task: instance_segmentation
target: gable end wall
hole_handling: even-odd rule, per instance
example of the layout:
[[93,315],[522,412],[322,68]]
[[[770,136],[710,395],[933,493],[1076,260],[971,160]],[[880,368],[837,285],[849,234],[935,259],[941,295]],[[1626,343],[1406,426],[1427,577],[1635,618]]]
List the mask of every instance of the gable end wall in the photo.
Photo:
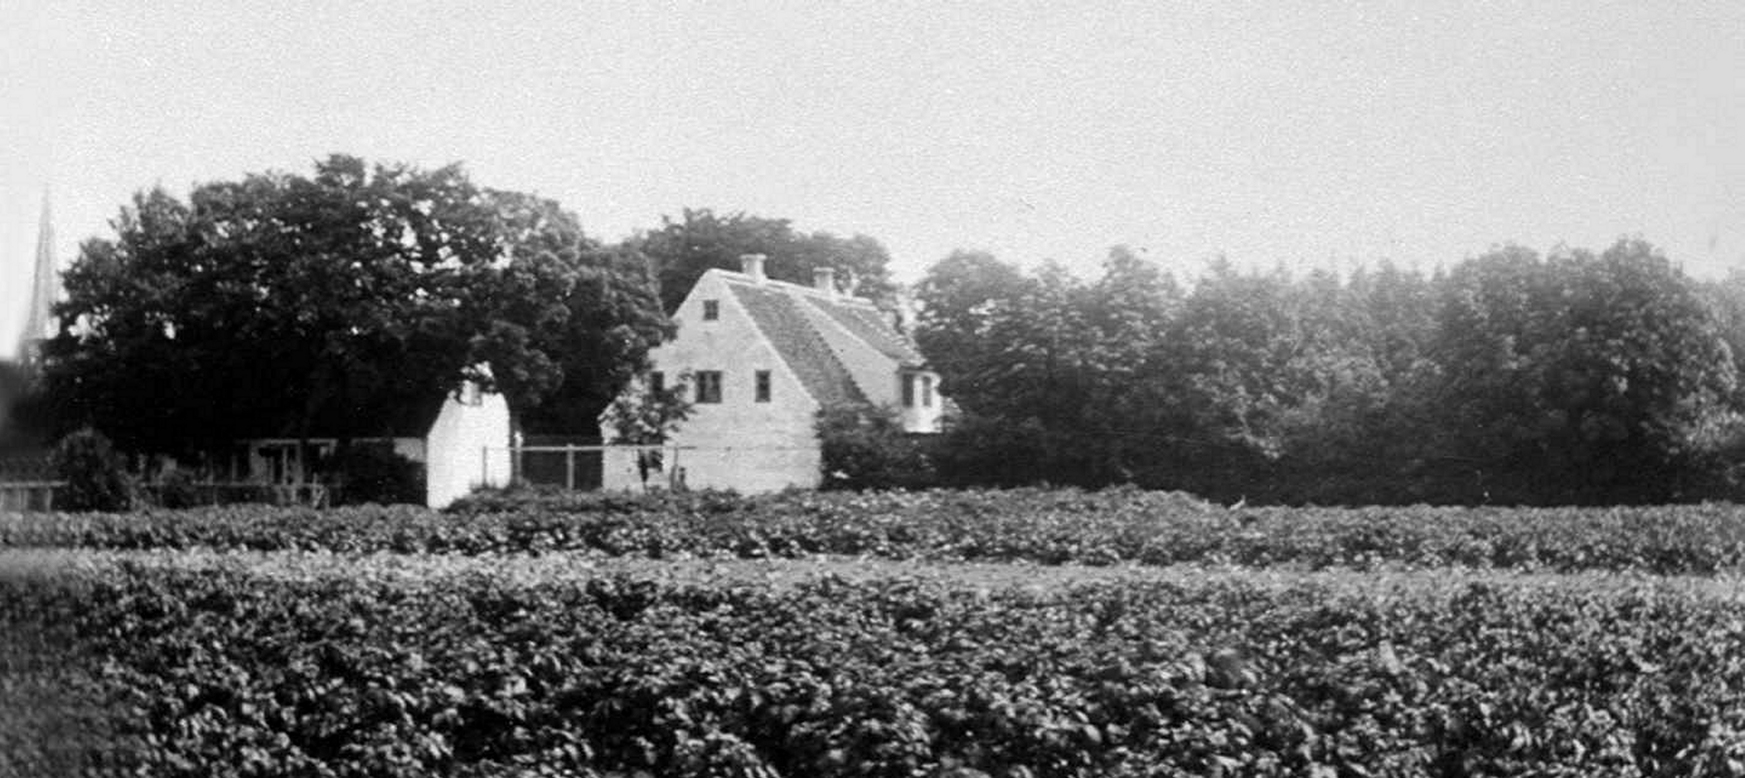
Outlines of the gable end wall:
[[[684,371],[717,370],[723,372],[722,403],[693,405],[691,416],[668,441],[681,449],[663,463],[668,469],[682,468],[686,487],[734,489],[743,493],[774,491],[789,487],[813,488],[821,482],[821,462],[815,427],[818,405],[739,303],[718,271],[710,271],[701,278],[673,315],[679,327],[677,337],[649,352],[652,369],[664,372],[670,386]],[[605,489],[640,489],[642,485],[632,452],[608,451],[601,480]],[[757,370],[771,371],[771,402],[754,402],[754,375]],[[703,300],[719,300],[719,320],[703,321]],[[610,440],[611,430],[602,424],[603,439]]]

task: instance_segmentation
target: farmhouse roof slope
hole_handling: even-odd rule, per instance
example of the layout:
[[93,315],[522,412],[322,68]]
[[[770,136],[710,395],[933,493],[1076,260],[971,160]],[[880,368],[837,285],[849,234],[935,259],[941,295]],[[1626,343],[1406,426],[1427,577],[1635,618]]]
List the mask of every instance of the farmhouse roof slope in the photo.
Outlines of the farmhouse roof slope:
[[830,299],[820,295],[807,295],[807,302],[826,313],[834,321],[856,337],[870,345],[886,357],[903,367],[921,367],[925,360],[911,342],[887,322],[882,314],[871,302],[857,298],[841,299]]
[[[871,301],[818,288],[721,269],[708,271],[718,275],[785,362],[792,368],[810,395],[820,403],[863,402],[868,398],[854,377],[925,366],[925,360],[910,338],[899,331]],[[844,341],[864,344],[864,348],[844,348]]]
[[846,367],[808,320],[796,295],[772,283],[760,284],[730,281],[727,286],[783,360],[794,372],[807,392],[818,402],[825,405],[864,402],[866,398],[855,385]]

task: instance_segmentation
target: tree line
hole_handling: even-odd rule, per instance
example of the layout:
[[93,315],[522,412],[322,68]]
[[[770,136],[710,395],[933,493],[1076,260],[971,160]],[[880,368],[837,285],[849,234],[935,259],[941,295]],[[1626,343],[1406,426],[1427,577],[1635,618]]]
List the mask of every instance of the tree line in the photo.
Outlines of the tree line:
[[1347,274],[1244,271],[1220,260],[1198,278],[1179,280],[1139,253],[1116,247],[1091,279],[1050,263],[1031,270],[970,250],[938,260],[911,291],[892,281],[887,250],[874,237],[798,231],[786,220],[692,208],[615,243],[585,234],[576,215],[549,198],[475,185],[459,165],[429,170],[338,155],[316,162],[312,174],[266,173],[199,185],[183,200],[156,188],[138,193],[112,224],[115,235],[88,239],[64,279],[60,334],[43,345],[43,377],[12,415],[56,435],[92,425],[128,452],[198,455],[244,438],[346,430],[368,437],[406,405],[470,379],[504,392],[528,434],[594,433],[602,413],[674,328],[667,316],[707,268],[737,269],[739,254],[764,253],[769,276],[806,284],[816,266],[836,267],[839,284],[894,311],[912,294],[913,334],[955,408],[946,434],[923,446],[851,413],[822,420],[825,428],[888,440],[855,449],[885,452],[889,483],[1125,485],[1187,490],[1218,499],[1305,503],[1544,503],[1645,502],[1734,495],[1745,445],[1745,389],[1734,357],[1745,348],[1745,277],[1697,282],[1647,242],[1626,238],[1600,252],[1561,248],[1544,255],[1511,245],[1426,273],[1385,264]]
[[1745,346],[1745,277],[1699,283],[1646,241],[1626,238],[1599,252],[1560,248],[1546,255],[1508,245],[1427,274],[1385,263],[1348,274],[1242,271],[1221,260],[1187,285],[1127,248],[1112,249],[1096,279],[1083,280],[1052,263],[1030,272],[986,254],[960,251],[935,264],[915,291],[920,311],[915,335],[961,413],[934,456],[940,477],[953,482],[1114,484],[1183,489],[1219,499],[1296,503],[1633,503],[1731,496],[1740,484],[1737,462],[1745,446],[1745,394],[1734,355]]
[[89,238],[63,277],[65,295],[55,309],[62,331],[42,346],[42,380],[12,413],[14,421],[50,438],[87,426],[102,431],[123,451],[197,457],[250,437],[377,436],[408,406],[470,380],[507,395],[521,429],[530,434],[596,434],[599,415],[635,374],[647,368],[647,352],[675,332],[668,316],[698,276],[711,267],[737,268],[739,253],[764,251],[770,277],[809,284],[813,266],[835,266],[863,294],[892,299],[888,252],[872,237],[798,232],[787,220],[689,209],[654,228],[610,243],[584,233],[576,215],[549,198],[476,185],[458,164],[431,170],[336,155],[315,163],[312,174],[273,172],[196,185],[185,200],[158,188],[138,192],[112,223],[115,235]]

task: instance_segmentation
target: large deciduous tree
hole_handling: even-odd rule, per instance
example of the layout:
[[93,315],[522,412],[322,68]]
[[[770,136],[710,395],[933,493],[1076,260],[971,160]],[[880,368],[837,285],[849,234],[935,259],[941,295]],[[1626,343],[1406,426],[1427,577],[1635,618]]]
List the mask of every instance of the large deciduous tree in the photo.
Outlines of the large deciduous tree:
[[633,261],[585,239],[574,218],[549,200],[474,186],[458,165],[426,170],[335,156],[316,164],[313,176],[268,173],[196,186],[185,203],[160,189],[139,193],[113,224],[116,237],[88,240],[65,277],[67,296],[55,309],[66,328],[46,346],[48,391],[64,424],[94,424],[126,450],[175,453],[209,450],[236,438],[265,434],[309,435],[318,424],[367,436],[415,399],[453,390],[466,378],[502,389],[521,412],[537,415],[550,397],[594,402],[593,414],[668,331],[644,271]]
[[[1161,380],[1158,343],[1180,295],[1171,278],[1132,252],[1119,247],[1111,251],[1100,280],[1087,284],[1053,263],[1030,275],[983,252],[955,252],[936,265],[918,287],[918,344],[943,378],[942,388],[965,412],[950,445],[984,452],[946,451],[946,469],[994,469],[1003,474],[997,480],[1016,483],[1028,477],[1087,484],[1132,480],[1180,405],[1168,400],[1169,381]],[[1014,466],[1028,462],[1029,472]]]
[[938,456],[942,472],[1000,483],[1051,480],[1095,485],[1127,481],[1198,491],[1208,496],[1301,502],[1439,501],[1598,502],[1672,499],[1745,485],[1745,397],[1733,359],[1745,340],[1745,281],[1697,286],[1647,242],[1624,239],[1601,253],[1562,249],[1545,258],[1519,247],[1502,247],[1429,277],[1386,265],[1342,279],[1334,273],[1241,272],[1219,261],[1186,292],[1131,251],[1112,250],[1100,279],[1087,283],[1049,265],[1030,273],[985,254],[958,251],[935,265],[918,287],[918,341],[964,414]]
[[673,312],[698,278],[710,268],[739,270],[741,254],[765,254],[765,273],[771,278],[802,284],[812,284],[814,268],[827,267],[836,269],[836,283],[846,291],[884,303],[892,301],[896,288],[889,275],[889,252],[874,238],[859,234],[846,238],[827,232],[800,233],[788,221],[736,213],[721,215],[709,209],[685,209],[679,218],[664,217],[662,226],[627,242],[648,256],[656,269],[663,311]]
[[531,432],[553,434],[595,434],[599,415],[636,374],[647,368],[647,350],[674,332],[673,325],[661,309],[648,258],[628,246],[604,246],[584,236],[574,216],[551,201],[514,194],[502,194],[498,205],[511,232],[514,257],[499,284],[493,284],[493,309],[506,312],[495,317],[487,341],[505,353],[501,361],[517,372],[510,396],[524,398],[519,404],[522,426]]
[[1559,487],[1555,499],[1571,501],[1653,500],[1670,498],[1695,454],[1696,432],[1728,408],[1737,387],[1733,356],[1718,327],[1714,312],[1687,277],[1644,240],[1621,240],[1601,253],[1564,249],[1544,259],[1518,246],[1500,249],[1454,268],[1443,291],[1437,349],[1441,371],[1437,398],[1447,439],[1454,452],[1502,474],[1527,474]]

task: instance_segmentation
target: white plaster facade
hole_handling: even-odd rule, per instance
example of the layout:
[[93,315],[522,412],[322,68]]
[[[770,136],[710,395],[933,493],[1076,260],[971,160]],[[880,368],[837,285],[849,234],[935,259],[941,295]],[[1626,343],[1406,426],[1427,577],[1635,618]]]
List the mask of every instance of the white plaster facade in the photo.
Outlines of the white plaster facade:
[[[663,466],[688,488],[731,488],[746,493],[780,490],[787,487],[814,487],[821,481],[821,466],[814,425],[820,405],[803,387],[799,379],[760,332],[719,271],[711,271],[702,277],[672,316],[680,327],[676,338],[651,351],[651,363],[670,384],[699,371],[719,371],[722,375],[720,403],[693,403],[691,414],[669,443],[676,448],[663,455]],[[610,449],[605,453],[602,486],[606,489],[640,489],[642,484],[634,450]],[[770,401],[756,402],[756,372],[770,371]],[[705,300],[717,301],[718,319],[706,320],[703,314]],[[690,383],[691,399],[695,400],[695,380]],[[603,439],[610,439],[611,431],[603,428]]]
[[500,393],[462,391],[462,397],[448,396],[424,440],[426,475],[426,505],[441,509],[480,486],[500,487],[508,485],[512,476],[509,452],[511,429],[510,411],[506,399]]
[[[939,376],[931,370],[906,370],[901,372],[893,386],[897,400],[887,405],[898,409],[899,418],[905,430],[911,432],[937,433],[941,431],[944,413],[944,399],[939,393]],[[909,386],[905,392],[904,383]]]

